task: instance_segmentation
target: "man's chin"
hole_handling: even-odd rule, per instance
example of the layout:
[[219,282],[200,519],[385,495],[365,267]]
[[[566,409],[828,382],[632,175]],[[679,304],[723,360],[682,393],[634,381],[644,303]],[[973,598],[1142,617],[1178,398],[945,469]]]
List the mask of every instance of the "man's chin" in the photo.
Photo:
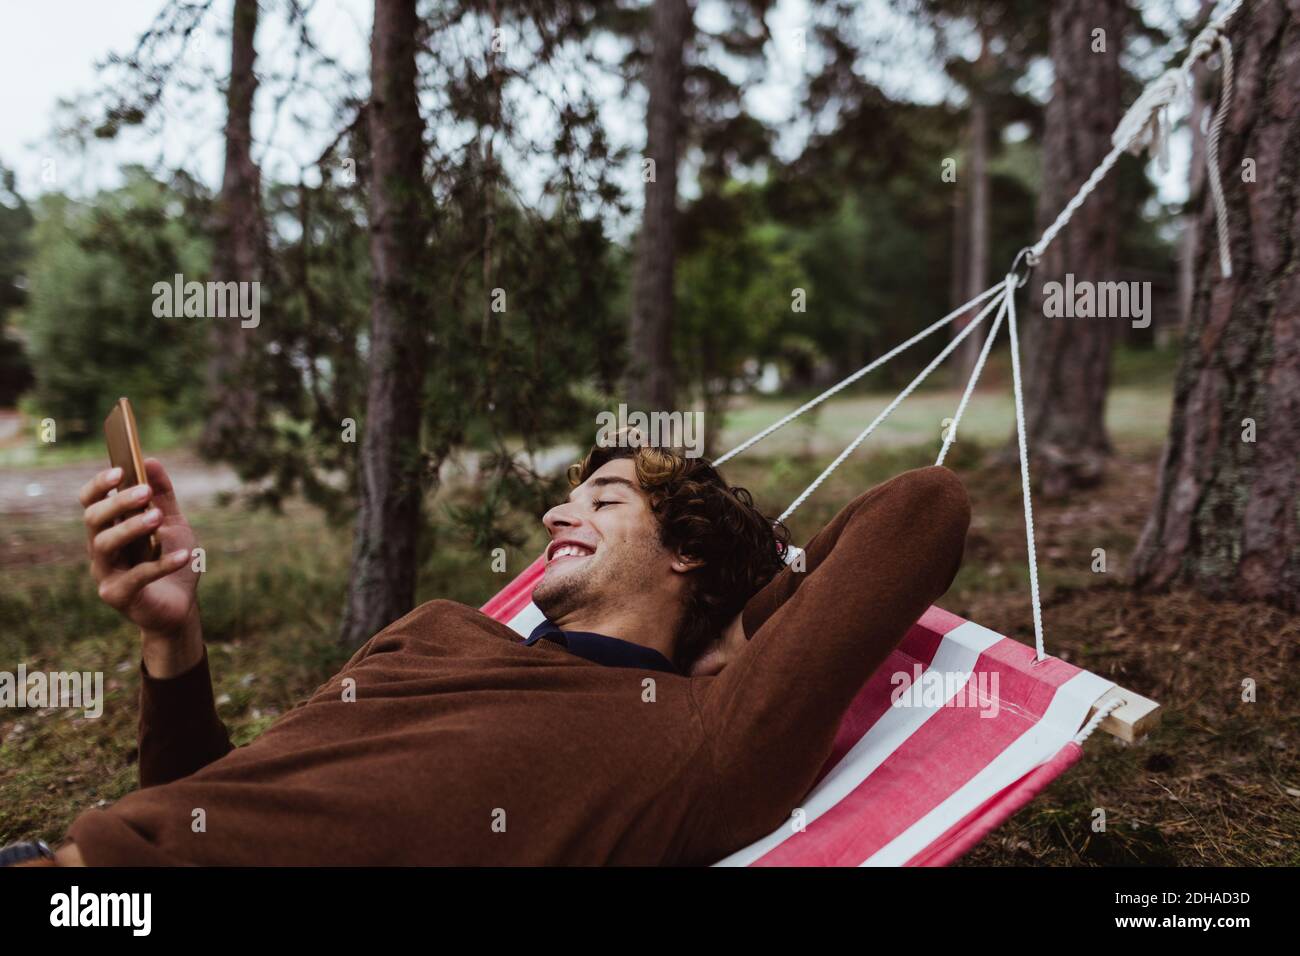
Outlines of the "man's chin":
[[550,619],[554,619],[554,615],[574,603],[574,599],[580,590],[580,576],[573,573],[574,569],[552,566],[547,567],[541,579],[535,587],[532,597],[534,602]]

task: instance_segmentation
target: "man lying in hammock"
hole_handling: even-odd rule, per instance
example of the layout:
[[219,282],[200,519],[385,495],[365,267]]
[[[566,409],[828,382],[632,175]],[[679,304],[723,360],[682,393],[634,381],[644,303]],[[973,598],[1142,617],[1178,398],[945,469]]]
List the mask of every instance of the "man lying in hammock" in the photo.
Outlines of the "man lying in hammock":
[[[729,487],[709,463],[650,448],[596,447],[573,469],[570,499],[546,512],[547,566],[533,598],[548,619],[526,640],[473,608],[445,600],[427,602],[371,638],[332,679],[247,745],[234,748],[216,711],[195,595],[197,582],[183,555],[196,543],[161,463],[148,461],[150,513],[112,524],[146,498],[107,494],[117,477],[100,473],[82,491],[94,573],[104,599],[143,629],[138,789],[108,808],[87,810],[73,822],[57,861],[74,865],[147,864],[711,864],[787,822],[815,781],[850,701],[928,606],[947,590],[960,565],[970,514],[968,496],[954,473],[940,466],[910,470],[856,497],[808,545],[802,570],[781,565],[784,530],[759,514],[746,490]],[[165,557],[129,570],[114,559],[125,544],[160,526]]]

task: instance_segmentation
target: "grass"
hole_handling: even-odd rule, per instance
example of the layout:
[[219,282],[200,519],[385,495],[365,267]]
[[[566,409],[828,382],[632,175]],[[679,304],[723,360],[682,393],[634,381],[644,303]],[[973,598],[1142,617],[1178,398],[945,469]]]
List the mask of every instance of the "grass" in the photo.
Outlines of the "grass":
[[[1115,351],[1107,409],[1107,428],[1116,440],[1162,441],[1169,421],[1173,377],[1177,355],[1174,350],[1142,350],[1122,348]],[[764,456],[819,457],[829,460],[859,434],[892,400],[896,392],[864,392],[860,382],[769,437],[758,446]],[[964,385],[944,381],[945,371],[939,371],[899,406],[870,436],[871,447],[914,445],[919,437],[930,436],[937,453],[946,424],[958,407]],[[1002,349],[991,356],[960,424],[960,439],[986,445],[1010,440],[1015,425],[1009,356]],[[774,398],[748,398],[734,402],[717,442],[719,452],[729,449],[818,394],[813,392],[801,396]]]
[[[1131,746],[1094,734],[1083,760],[967,856],[961,864],[1140,865],[1294,865],[1300,862],[1300,762],[1297,758],[1300,622],[1264,605],[1212,602],[1189,592],[1136,596],[1122,586],[1123,573],[1155,488],[1159,446],[1140,423],[1116,430],[1116,457],[1104,486],[1065,502],[1035,502],[1048,651],[1161,702],[1164,722],[1149,739]],[[105,714],[95,721],[61,710],[0,711],[0,843],[38,836],[54,843],[83,808],[110,803],[136,786],[137,635],[99,602],[84,566],[84,543],[78,521],[33,517],[5,530],[25,541],[23,564],[9,563],[0,584],[0,658],[36,669],[103,670],[106,686]],[[200,593],[219,711],[237,745],[249,741],[331,676],[349,655],[333,641],[348,569],[348,536],[305,505],[293,505],[278,517],[213,507],[190,514],[210,560]],[[1012,637],[1032,643],[1017,470],[986,462],[985,447],[965,433],[947,462],[965,479],[975,505],[964,565],[942,606]],[[542,538],[538,528],[522,549],[507,548],[508,573],[494,573],[491,556],[444,531],[433,541],[420,570],[417,600],[446,597],[477,606],[536,555]],[[805,540],[851,496],[901,470],[932,463],[936,444],[885,443],[850,459],[789,522],[796,541]],[[730,480],[750,487],[763,508],[777,512],[817,474],[825,461],[774,441],[728,467]],[[875,397],[830,406],[827,418],[846,423],[860,420],[854,404],[883,402]],[[1131,402],[1149,410],[1162,399],[1135,387]],[[1107,573],[1092,572],[1093,551],[1106,549]],[[1242,681],[1249,678],[1258,689],[1255,703],[1242,701]],[[1106,832],[1092,830],[1098,808],[1106,811]]]
[[[816,459],[828,463],[862,431],[888,405],[893,395],[867,394],[835,399],[810,411],[754,447],[764,456]],[[905,447],[915,445],[919,436],[931,435],[935,454],[943,442],[943,434],[961,399],[960,389],[935,389],[914,393],[880,424],[867,441],[873,446]],[[1134,385],[1112,388],[1107,409],[1107,429],[1119,440],[1160,441],[1168,428],[1170,397],[1146,387]],[[976,392],[961,419],[958,440],[987,446],[1012,440],[1016,413],[1010,389]],[[748,399],[736,403],[717,442],[720,451],[728,450],[795,408],[812,396],[799,399]]]

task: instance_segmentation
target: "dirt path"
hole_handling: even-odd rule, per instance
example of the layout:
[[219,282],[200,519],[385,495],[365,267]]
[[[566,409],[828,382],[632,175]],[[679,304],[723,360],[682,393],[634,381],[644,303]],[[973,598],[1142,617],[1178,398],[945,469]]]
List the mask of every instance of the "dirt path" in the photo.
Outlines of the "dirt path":
[[[87,461],[65,465],[36,467],[29,466],[0,468],[0,517],[45,518],[74,517],[80,510],[77,500],[78,491],[96,470],[108,464]],[[231,467],[208,463],[189,450],[175,450],[160,456],[173,480],[182,508],[194,509],[211,505],[219,494],[238,492],[245,487]],[[539,473],[556,473],[581,454],[575,445],[538,450],[528,463]],[[472,453],[463,453],[445,463],[441,478],[445,482],[472,481],[477,474],[478,456]]]
[[[0,468],[0,517],[44,517],[75,516],[81,510],[77,500],[78,491],[96,470],[107,465],[87,461],[59,466]],[[165,455],[165,464],[175,484],[177,496],[183,508],[210,504],[219,493],[239,491],[241,484],[234,471],[227,467],[204,462],[191,452],[178,450]]]

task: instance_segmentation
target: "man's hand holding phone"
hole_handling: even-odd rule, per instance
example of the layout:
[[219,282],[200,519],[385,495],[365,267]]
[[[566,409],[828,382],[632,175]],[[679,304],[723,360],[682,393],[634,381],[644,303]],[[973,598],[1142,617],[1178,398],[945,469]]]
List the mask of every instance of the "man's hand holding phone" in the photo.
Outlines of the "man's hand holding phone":
[[[100,598],[141,628],[143,661],[150,676],[160,678],[176,676],[198,663],[204,653],[196,596],[199,575],[190,566],[190,554],[196,543],[195,533],[179,510],[171,480],[160,462],[153,458],[144,460],[147,482],[109,494],[122,480],[122,468],[114,467],[99,473],[82,488],[80,495],[87,532],[92,575],[98,584]],[[156,533],[161,546],[161,558],[132,565],[126,555],[131,544],[147,537]]]

